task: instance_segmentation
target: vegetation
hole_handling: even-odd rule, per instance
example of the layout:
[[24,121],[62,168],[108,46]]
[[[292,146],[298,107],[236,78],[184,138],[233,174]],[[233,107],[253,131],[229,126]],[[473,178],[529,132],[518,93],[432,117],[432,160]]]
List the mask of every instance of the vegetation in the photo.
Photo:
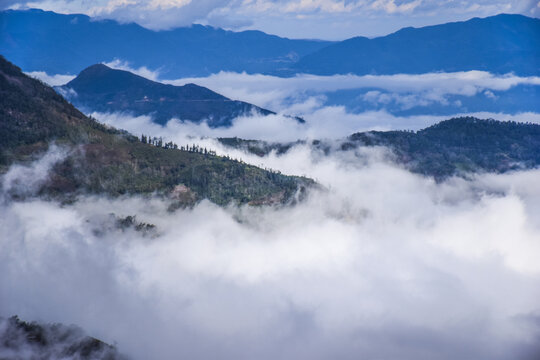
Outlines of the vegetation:
[[15,162],[26,162],[35,159],[46,150],[51,142],[69,148],[69,156],[54,167],[50,179],[40,190],[41,195],[65,198],[83,193],[104,193],[110,195],[162,193],[172,197],[181,203],[192,203],[205,197],[218,204],[226,204],[230,202],[260,204],[287,201],[300,189],[313,183],[310,179],[287,176],[265,170],[207,152],[182,151],[141,142],[139,138],[126,132],[105,126],[84,115],[66,101],[51,88],[25,75],[16,67],[0,57],[0,136],[3,140],[0,144],[0,173],[7,171],[8,167]]
[[126,358],[117,352],[116,348],[97,339],[84,335],[81,329],[74,326],[67,326],[60,324],[47,324],[43,325],[35,322],[30,323],[20,320],[18,317],[14,316],[8,319],[0,318],[0,346],[5,358],[16,359],[94,359],[109,360],[124,359]]
[[[416,132],[410,131],[375,131],[356,133],[338,143],[337,149],[341,151],[353,150],[362,146],[384,146],[390,148],[395,156],[395,161],[408,167],[411,171],[434,177],[439,180],[455,175],[462,175],[473,172],[504,172],[512,170],[536,167],[540,165],[540,125],[527,123],[507,122],[492,120],[483,120],[471,117],[463,117],[450,119]],[[268,143],[262,141],[228,138],[220,140],[224,145],[245,150],[262,157],[272,151],[285,154],[293,145],[301,142],[284,144]],[[315,140],[310,144],[315,148],[327,154],[336,148],[335,144],[325,141]]]
[[286,153],[289,149],[295,145],[302,143],[302,141],[293,142],[289,143],[271,143],[259,140],[247,140],[241,139],[237,137],[231,138],[218,138],[217,140],[224,145],[230,147],[243,150],[261,157],[266,155],[273,151],[275,151],[278,155]]
[[357,133],[349,137],[348,141],[342,144],[342,149],[360,146],[389,146],[397,156],[397,161],[405,164],[413,171],[441,179],[452,175],[483,171],[490,172],[505,172],[511,170],[540,166],[540,125],[511,122],[504,122],[492,120],[482,120],[471,117],[463,117],[447,120],[417,132],[399,131]]

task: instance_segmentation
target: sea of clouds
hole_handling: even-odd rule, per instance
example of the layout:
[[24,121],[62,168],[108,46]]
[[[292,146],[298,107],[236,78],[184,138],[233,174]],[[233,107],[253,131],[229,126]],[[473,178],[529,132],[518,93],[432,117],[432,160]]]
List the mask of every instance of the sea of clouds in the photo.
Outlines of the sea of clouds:
[[[194,207],[170,212],[167,201],[156,198],[128,197],[113,199],[98,196],[84,197],[70,205],[29,198],[25,201],[13,201],[4,195],[0,208],[0,289],[0,308],[3,316],[18,315],[23,319],[75,324],[104,341],[116,344],[120,351],[135,359],[278,359],[376,358],[381,359],[536,359],[540,354],[540,214],[539,169],[499,175],[491,174],[478,175],[470,180],[453,178],[441,183],[409,172],[387,161],[386,149],[374,148],[321,156],[301,144],[284,155],[260,158],[237,151],[230,154],[286,173],[303,174],[316,179],[325,189],[311,191],[306,200],[294,206],[272,207],[219,207],[205,200]],[[4,193],[13,184],[20,184],[31,174],[37,179],[44,179],[52,162],[65,156],[66,151],[53,146],[47,155],[24,169],[17,165],[3,178]],[[120,217],[135,215],[138,221],[157,225],[152,234],[114,227],[110,213]]]
[[[274,151],[263,158],[225,147],[211,138],[234,136],[280,142],[302,139],[334,139],[369,129],[421,129],[449,116],[398,116],[382,110],[351,114],[344,106],[326,105],[325,92],[358,88],[377,88],[400,95],[414,92],[418,100],[443,101],[449,95],[470,96],[510,90],[516,86],[538,86],[538,79],[469,72],[448,74],[319,77],[303,75],[286,79],[269,76],[223,73],[204,78],[168,81],[179,86],[192,81],[234,99],[247,101],[279,113],[266,117],[253,114],[236,119],[230,128],[213,128],[173,119],[164,127],[154,124],[150,116],[135,117],[128,114],[91,114],[102,122],[140,134],[163,137],[180,145],[195,143],[254,165],[315,179],[323,188],[311,190],[306,200],[293,206],[243,207],[219,207],[205,200],[192,208],[169,212],[167,200],[134,196],[114,199],[96,196],[83,197],[69,205],[28,197],[26,201],[14,201],[8,196],[15,191],[29,197],[46,177],[51,166],[68,152],[56,146],[31,166],[14,165],[2,179],[2,200],[0,208],[0,289],[0,314],[6,316],[17,314],[23,319],[79,325],[91,335],[118,346],[120,350],[135,359],[415,359],[537,359],[540,355],[540,194],[540,169],[504,174],[477,174],[468,180],[453,177],[441,183],[410,172],[391,162],[387,148],[369,148],[323,155],[301,143],[279,157]],[[116,228],[111,213],[119,217],[136,216],[137,221],[157,225],[152,233]],[[540,123],[539,113],[495,113],[473,113],[479,117]],[[145,77],[159,79],[158,75],[145,68],[136,70]],[[304,125],[285,114],[304,116]],[[113,66],[129,69],[119,61]]]

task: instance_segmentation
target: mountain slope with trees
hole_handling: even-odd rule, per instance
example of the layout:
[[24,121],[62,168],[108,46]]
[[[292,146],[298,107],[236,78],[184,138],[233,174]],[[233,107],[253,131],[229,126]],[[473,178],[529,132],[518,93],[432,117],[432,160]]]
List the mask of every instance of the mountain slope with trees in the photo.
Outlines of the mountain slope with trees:
[[[390,160],[405,167],[414,172],[433,177],[440,180],[456,175],[465,175],[477,172],[492,172],[501,173],[514,170],[534,168],[540,166],[540,125],[535,124],[499,121],[490,119],[483,120],[472,117],[463,117],[446,120],[419,131],[373,131],[356,133],[345,139],[336,141],[315,140],[308,144],[316,151],[321,151],[327,155],[336,151],[353,151],[361,147],[380,146],[390,148],[392,156]],[[262,156],[274,151],[279,155],[286,153],[293,146],[307,142],[283,143],[269,143],[262,141],[233,138],[223,138],[218,140],[224,145]]]
[[47,182],[41,185],[38,191],[39,195],[63,198],[80,194],[107,194],[113,196],[125,194],[146,194],[159,193],[167,195],[181,203],[190,203],[206,198],[218,204],[226,204],[230,202],[259,204],[285,202],[306,186],[314,183],[309,179],[286,176],[276,172],[267,171],[196,148],[180,150],[171,146],[156,146],[144,143],[138,138],[126,132],[105,126],[84,115],[48,86],[23,74],[17,67],[0,57],[0,139],[0,173],[6,173],[13,163],[28,163],[37,159],[54,143],[67,151],[68,156],[54,166]]

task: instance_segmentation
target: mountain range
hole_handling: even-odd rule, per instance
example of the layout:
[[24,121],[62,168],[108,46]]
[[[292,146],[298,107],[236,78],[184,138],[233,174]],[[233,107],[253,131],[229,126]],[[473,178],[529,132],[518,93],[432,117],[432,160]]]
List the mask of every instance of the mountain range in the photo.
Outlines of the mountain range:
[[498,74],[513,72],[520,75],[540,75],[540,19],[505,14],[484,18],[419,28],[405,28],[389,35],[375,38],[357,37],[338,42],[314,40],[292,40],[254,31],[235,32],[199,25],[164,31],[151,31],[133,23],[123,24],[110,20],[96,20],[80,14],[64,15],[38,10],[7,10],[0,13],[0,48],[7,59],[21,66],[24,71],[44,71],[50,74],[74,74],[91,65],[116,59],[129,62],[133,68],[144,66],[159,71],[162,77],[168,79],[193,76],[204,76],[221,71],[260,73],[289,76],[299,73],[326,75],[339,74],[380,74],[444,72],[483,70]]
[[48,176],[29,193],[27,182],[34,179],[25,179],[23,183],[13,181],[10,187],[3,183],[4,191],[14,198],[22,198],[35,194],[70,202],[79,195],[90,194],[105,194],[111,196],[118,196],[126,194],[160,194],[171,199],[175,206],[188,205],[203,199],[208,199],[218,204],[227,204],[231,202],[257,204],[286,202],[307,186],[311,186],[313,181],[303,178],[286,176],[277,172],[267,171],[229,158],[217,156],[209,149],[201,149],[195,146],[179,148],[171,143],[164,144],[161,139],[143,140],[124,131],[105,126],[86,116],[70,104],[50,87],[22,73],[19,68],[0,57],[0,160],[0,174],[5,174],[13,164],[22,164],[27,167],[55,147],[65,154],[52,167]]
[[419,28],[405,28],[387,36],[374,38],[356,37],[328,46],[303,57],[293,66],[294,72],[326,75],[351,73],[360,75],[371,74],[417,74],[433,72],[451,72],[475,70],[482,70],[497,74],[514,73],[521,75],[540,75],[540,19],[517,15],[502,14],[486,18],[475,18],[462,22],[456,22]]
[[289,66],[301,57],[329,44],[329,42],[314,40],[292,40],[271,35],[258,31],[233,32],[207,26],[197,25],[179,28],[168,31],[151,31],[133,23],[123,24],[110,20],[97,20],[81,14],[65,15],[39,10],[28,10],[24,11],[8,10],[0,13],[0,48],[7,59],[17,64],[25,71],[45,71],[50,74],[68,73],[74,74],[91,65],[116,59],[127,61],[134,67],[145,66],[152,69],[158,69],[165,79],[193,76],[202,76],[221,71],[228,71],[257,73],[274,71]]
[[[146,79],[127,71],[112,69],[102,64],[96,64],[85,69],[74,79],[64,86],[56,87],[57,91],[78,108],[86,112],[128,112],[133,115],[150,115],[156,123],[163,125],[172,118],[199,123],[205,120],[210,127],[229,126],[236,117],[250,114],[268,115],[276,113],[245,102],[232,100],[201,86],[190,84],[179,86],[168,85]],[[304,122],[299,117],[297,121]]]

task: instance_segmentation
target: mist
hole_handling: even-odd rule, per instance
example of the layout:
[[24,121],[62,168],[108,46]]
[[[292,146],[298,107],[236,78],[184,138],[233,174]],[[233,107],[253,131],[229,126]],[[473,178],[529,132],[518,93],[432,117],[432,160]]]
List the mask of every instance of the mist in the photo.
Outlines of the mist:
[[[420,130],[452,117],[446,116],[430,116],[426,115],[410,116],[396,116],[384,111],[371,111],[358,114],[349,113],[344,107],[334,106],[326,106],[309,115],[302,117],[306,120],[305,124],[300,123],[295,119],[282,114],[264,116],[257,114],[249,114],[235,118],[230,127],[211,128],[206,121],[197,124],[192,122],[173,118],[164,126],[154,123],[151,115],[134,116],[128,113],[104,113],[94,112],[89,114],[101,122],[118,128],[125,129],[136,135],[143,134],[160,137],[179,144],[192,143],[192,138],[202,138],[237,137],[244,139],[263,140],[273,142],[293,142],[300,139],[340,139],[357,132],[376,130],[380,131],[395,130]],[[503,121],[527,122],[540,124],[540,114],[530,112],[513,115],[502,113],[480,112],[472,113],[456,113],[453,117],[471,116],[483,119],[497,119]]]
[[[540,354],[540,264],[540,211],[539,169],[499,175],[481,173],[469,179],[453,178],[441,183],[413,174],[389,161],[388,149],[370,148],[323,157],[305,146],[297,146],[284,155],[258,158],[236,151],[234,156],[291,174],[304,174],[318,180],[323,188],[311,190],[305,201],[293,206],[219,207],[205,200],[194,207],[170,212],[166,200],[152,197],[125,197],[113,199],[95,196],[80,197],[72,206],[36,199],[16,202],[5,197],[0,208],[0,224],[3,230],[0,240],[0,288],[10,290],[0,292],[0,313],[5,316],[16,314],[25,319],[75,324],[104,341],[117,344],[119,350],[134,359],[156,358],[225,359],[356,359],[360,358],[395,359],[536,359]],[[116,226],[116,219],[128,216],[157,227],[150,234]],[[56,157],[50,153],[27,169],[45,169]],[[12,184],[21,171],[9,171]]]

